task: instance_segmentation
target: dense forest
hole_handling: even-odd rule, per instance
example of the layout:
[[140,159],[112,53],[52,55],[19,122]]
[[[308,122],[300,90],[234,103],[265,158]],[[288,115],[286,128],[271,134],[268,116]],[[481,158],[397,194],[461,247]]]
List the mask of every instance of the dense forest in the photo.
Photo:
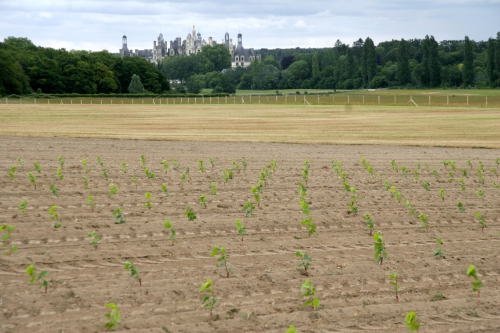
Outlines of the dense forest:
[[30,93],[61,94],[65,93],[92,94],[127,93],[134,74],[139,75],[144,91],[133,91],[137,93],[146,91],[158,94],[170,90],[170,85],[165,75],[154,65],[139,57],[130,57],[122,58],[105,51],[98,52],[57,50],[52,48],[37,47],[29,39],[8,37],[0,45],[0,95],[15,94],[21,95]]
[[437,42],[432,35],[419,39],[385,41],[375,45],[371,38],[359,39],[350,45],[338,40],[332,48],[316,49],[260,49],[262,61],[256,60],[247,68],[231,68],[230,52],[222,45],[204,47],[202,52],[185,57],[168,57],[158,66],[138,57],[120,57],[107,52],[69,51],[35,46],[29,39],[8,37],[0,45],[0,95],[15,94],[46,93],[50,94],[63,93],[93,94],[100,93],[164,93],[170,91],[170,81],[177,92],[199,93],[203,88],[212,88],[216,92],[234,93],[236,89],[271,90],[280,89],[333,89],[390,88],[500,88],[500,31],[493,39],[476,42],[466,37],[462,40],[448,40]]

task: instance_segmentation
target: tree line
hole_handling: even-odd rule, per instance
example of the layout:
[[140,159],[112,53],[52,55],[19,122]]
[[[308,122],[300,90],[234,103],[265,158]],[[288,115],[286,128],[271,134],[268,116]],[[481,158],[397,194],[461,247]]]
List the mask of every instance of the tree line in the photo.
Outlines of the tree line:
[[[156,94],[169,91],[170,86],[166,76],[153,64],[139,57],[126,57],[122,58],[105,51],[98,52],[80,51],[37,47],[27,38],[7,37],[0,45],[0,95],[18,94],[23,95],[32,93],[59,94],[75,93],[80,94],[113,94],[150,92]],[[129,92],[129,88],[134,74],[140,81],[140,85],[135,84]]]

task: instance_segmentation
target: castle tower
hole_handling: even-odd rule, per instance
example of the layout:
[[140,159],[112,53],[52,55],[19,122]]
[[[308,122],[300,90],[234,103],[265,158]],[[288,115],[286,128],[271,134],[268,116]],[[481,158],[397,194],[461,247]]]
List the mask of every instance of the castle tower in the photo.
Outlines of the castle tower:
[[238,44],[237,48],[243,48],[242,43],[242,35],[240,32],[238,35]]
[[225,43],[227,48],[229,49],[229,34],[230,33],[226,32],[225,37]]
[[130,52],[127,45],[127,36],[125,35],[123,35],[122,40],[122,48],[120,49],[120,53],[121,57],[128,56],[130,56]]

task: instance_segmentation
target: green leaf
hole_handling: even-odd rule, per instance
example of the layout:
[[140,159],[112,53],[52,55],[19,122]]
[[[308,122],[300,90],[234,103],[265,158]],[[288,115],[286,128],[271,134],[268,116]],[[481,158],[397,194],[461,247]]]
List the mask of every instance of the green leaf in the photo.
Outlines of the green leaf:
[[314,298],[312,302],[312,305],[315,310],[318,306],[319,306],[320,302],[319,298]]
[[212,283],[210,279],[207,279],[205,283],[200,287],[200,291],[204,291],[211,287]]
[[43,272],[42,270],[38,276],[37,280],[39,280],[44,277],[48,275],[48,271],[44,270]]

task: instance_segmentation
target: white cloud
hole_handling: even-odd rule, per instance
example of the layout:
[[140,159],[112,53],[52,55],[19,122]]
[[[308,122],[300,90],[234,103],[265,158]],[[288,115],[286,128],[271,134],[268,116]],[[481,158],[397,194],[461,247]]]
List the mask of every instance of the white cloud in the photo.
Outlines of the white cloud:
[[40,17],[45,18],[51,18],[53,17],[52,14],[53,13],[47,12],[40,12],[39,15]]
[[302,20],[298,20],[295,24],[294,26],[298,28],[303,28],[307,27],[306,23]]

